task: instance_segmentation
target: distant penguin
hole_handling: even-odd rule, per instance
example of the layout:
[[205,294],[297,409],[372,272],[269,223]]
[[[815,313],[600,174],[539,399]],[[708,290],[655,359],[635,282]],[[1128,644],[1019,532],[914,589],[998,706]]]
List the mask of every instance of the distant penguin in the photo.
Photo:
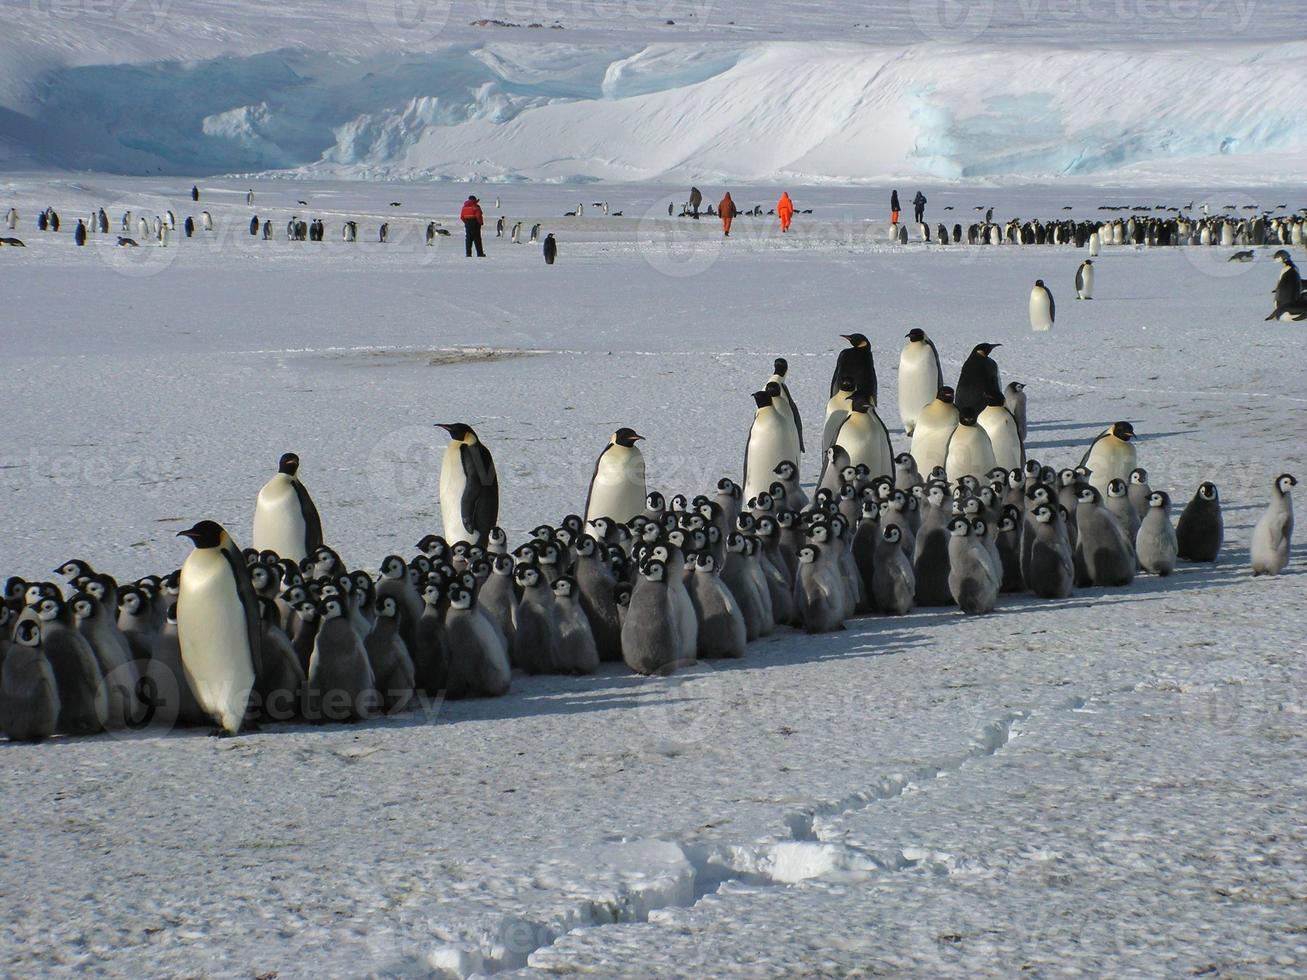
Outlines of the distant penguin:
[[1075,278],[1075,287],[1078,300],[1091,300],[1094,287],[1094,265],[1092,259],[1087,259],[1079,266]]
[[501,215],[496,222],[496,237],[503,237],[506,223],[505,217]]
[[919,413],[933,400],[944,383],[938,352],[933,342],[921,328],[915,328],[906,335],[907,342],[900,355],[898,382],[898,398],[900,417],[906,435],[912,436]]
[[207,519],[178,534],[191,540],[195,547],[182,566],[177,601],[178,634],[185,676],[199,704],[228,736],[238,734],[245,722],[250,696],[261,667],[259,607],[238,549],[222,526]]
[[16,230],[19,220],[19,215],[16,209],[11,206],[6,213],[6,225],[9,230]]
[[195,223],[192,216],[187,216],[183,223],[184,237],[189,238],[193,237],[195,229]]
[[1128,482],[1131,472],[1138,467],[1137,451],[1134,443],[1135,433],[1131,422],[1119,421],[1109,426],[1093,442],[1082,458],[1079,465],[1089,470],[1088,483],[1104,495],[1111,480],[1116,479]]
[[787,459],[797,465],[797,460],[792,458],[791,427],[775,406],[772,394],[765,390],[753,393],[756,409],[746,445],[745,464],[743,476],[744,498],[746,502],[756,497],[758,493],[769,489],[777,465]]
[[463,423],[437,424],[450,434],[451,440],[444,453],[440,479],[440,497],[445,539],[451,545],[463,541],[481,545],[498,520],[499,502],[499,486],[493,458],[471,427]]
[[191,197],[192,201],[198,201],[200,196],[197,186],[193,186],[191,190]]
[[878,389],[873,354],[868,339],[860,333],[841,335],[850,345],[840,352],[830,384],[830,395],[834,396],[840,388],[840,383],[843,378],[851,378],[854,383],[854,390],[866,393],[875,406],[878,401]]
[[257,498],[253,523],[252,542],[255,549],[273,551],[280,557],[300,562],[324,543],[320,516],[310,495],[298,477],[300,461],[296,454],[288,452],[280,458],[277,472],[260,491]]
[[5,653],[0,668],[0,728],[12,742],[38,742],[55,734],[60,712],[59,691],[53,670],[43,650],[40,627],[37,622],[25,621],[17,625],[12,644]]
[[1176,525],[1178,557],[1186,561],[1199,562],[1216,562],[1224,540],[1224,527],[1218,489],[1212,482],[1205,482],[1200,485],[1191,501],[1187,504]]
[[513,225],[510,238],[512,244],[516,244],[520,243],[520,235],[523,222],[519,221]]
[[74,233],[75,244],[80,247],[85,245],[87,237],[87,229],[83,221],[79,219],[76,227]]
[[623,659],[634,672],[647,675],[667,672],[675,668],[682,643],[679,628],[679,618],[675,614],[668,581],[669,571],[661,561],[649,560],[641,569],[632,590],[621,634]]
[[1003,396],[998,365],[990,355],[1000,344],[982,343],[975,346],[962,367],[955,390],[954,403],[960,413],[976,416],[985,408],[991,395]]
[[533,243],[537,241],[540,233],[541,227],[541,223],[534,223],[530,229],[529,243]]
[[1254,528],[1250,551],[1252,569],[1255,576],[1265,575],[1274,576],[1280,574],[1288,564],[1294,521],[1291,492],[1298,482],[1291,474],[1281,474],[1273,484],[1271,500],[1266,510]]
[[1055,302],[1051,292],[1040,278],[1035,284],[1031,291],[1029,302],[1029,315],[1031,327],[1035,331],[1050,331],[1055,321]]
[[938,391],[934,400],[924,407],[918,416],[911,443],[910,451],[921,473],[928,474],[937,466],[944,466],[947,455],[949,441],[958,423],[960,413],[955,406],[953,389],[946,386]]
[[1101,241],[1099,232],[1096,230],[1090,233],[1088,240],[1088,252],[1090,257],[1097,257],[1100,253]]
[[646,499],[646,476],[644,459],[636,443],[644,438],[631,428],[623,427],[616,431],[597,460],[588,491],[585,509],[585,519],[587,523],[602,517],[619,524],[627,524],[633,518],[644,511]]
[[1143,516],[1136,537],[1136,552],[1140,568],[1147,572],[1161,576],[1169,576],[1174,570],[1178,553],[1177,536],[1171,522],[1171,503],[1169,495],[1162,491],[1153,491],[1148,497],[1148,510]]
[[557,255],[557,242],[552,233],[547,235],[543,244],[543,252],[544,260],[547,265],[554,265]]
[[449,608],[446,615],[445,640],[449,650],[449,666],[447,696],[454,698],[477,697],[497,697],[507,693],[511,683],[511,667],[504,639],[494,628],[488,619],[477,611],[475,596],[471,590],[454,585],[449,592]]

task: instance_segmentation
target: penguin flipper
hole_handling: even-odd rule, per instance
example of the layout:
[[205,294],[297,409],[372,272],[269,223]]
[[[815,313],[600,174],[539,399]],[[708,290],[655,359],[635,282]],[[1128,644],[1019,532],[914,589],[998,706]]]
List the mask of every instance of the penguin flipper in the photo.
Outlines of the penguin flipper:
[[262,673],[261,639],[262,635],[258,598],[254,591],[248,570],[240,553],[233,548],[222,547],[221,551],[232,572],[237,592],[244,615],[252,666],[256,680]]
[[464,526],[483,535],[488,533],[498,519],[499,493],[497,476],[492,458],[487,448],[478,442],[474,445],[464,445],[460,447],[461,460],[466,476],[464,495],[461,504],[461,515]]
[[324,543],[320,517],[315,505],[306,488],[297,478],[292,481],[294,486],[302,515],[305,523],[305,552],[310,554]]
[[799,441],[799,447],[801,453],[806,451],[803,436],[803,429],[801,416],[798,407],[789,390],[787,385],[782,384],[783,392],[788,402],[793,419],[797,430]]

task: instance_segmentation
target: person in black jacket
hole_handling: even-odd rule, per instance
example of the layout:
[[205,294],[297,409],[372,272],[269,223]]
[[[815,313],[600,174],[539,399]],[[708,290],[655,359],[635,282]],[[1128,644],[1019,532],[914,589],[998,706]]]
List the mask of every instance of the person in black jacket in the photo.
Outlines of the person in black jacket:
[[916,222],[919,224],[924,221],[924,211],[927,199],[919,190],[913,201],[915,212]]
[[891,195],[891,224],[897,226],[901,211],[899,198],[896,188]]

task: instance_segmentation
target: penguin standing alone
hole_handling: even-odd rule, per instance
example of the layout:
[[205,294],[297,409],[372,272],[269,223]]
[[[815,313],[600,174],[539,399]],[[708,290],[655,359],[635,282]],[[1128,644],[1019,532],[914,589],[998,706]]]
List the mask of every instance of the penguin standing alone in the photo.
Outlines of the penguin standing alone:
[[1039,332],[1045,332],[1051,330],[1055,320],[1055,302],[1051,292],[1045,285],[1043,279],[1038,279],[1031,291],[1029,302],[1029,317],[1032,330]]
[[543,245],[543,252],[544,260],[547,265],[554,265],[557,255],[557,243],[552,233],[547,235]]
[[300,459],[294,452],[287,452],[280,458],[277,472],[259,492],[256,502],[252,535],[253,547],[259,551],[269,550],[284,558],[300,562],[324,543],[320,518],[314,502],[298,476]]
[[1215,484],[1205,481],[1198,488],[1194,496],[1182,513],[1176,526],[1178,557],[1187,561],[1200,562],[1216,562],[1223,543],[1224,530],[1218,490]]
[[1086,259],[1078,268],[1075,278],[1075,286],[1078,300],[1091,300],[1094,286],[1094,271],[1092,259]]
[[1291,491],[1297,484],[1296,478],[1289,474],[1283,474],[1275,480],[1272,497],[1267,509],[1254,528],[1250,550],[1253,575],[1278,575],[1288,565],[1291,539],[1294,525]]
[[177,601],[178,636],[185,676],[199,704],[225,734],[236,735],[245,723],[250,695],[261,667],[259,608],[239,551],[221,524],[205,519],[177,536],[189,538],[196,546],[181,568]]
[[440,481],[440,497],[445,539],[450,546],[463,541],[480,545],[498,521],[499,485],[493,457],[471,427],[463,423],[436,424],[450,433],[451,441],[444,452]]

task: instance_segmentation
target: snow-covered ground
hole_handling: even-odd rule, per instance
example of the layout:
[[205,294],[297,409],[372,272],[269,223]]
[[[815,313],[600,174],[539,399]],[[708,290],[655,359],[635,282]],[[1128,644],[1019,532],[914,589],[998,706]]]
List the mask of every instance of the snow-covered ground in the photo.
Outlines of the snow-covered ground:
[[286,171],[317,176],[554,181],[695,180],[849,182],[908,176],[954,179],[1104,175],[1147,163],[1171,180],[1196,163],[1214,168],[1235,157],[1244,180],[1298,182],[1306,175],[1307,117],[1299,85],[1307,38],[1298,0],[816,0],[804,3],[707,0],[367,0],[348,4],[311,0],[272,5],[208,0],[0,0],[0,166],[176,174]]
[[[255,494],[285,449],[300,453],[329,538],[352,566],[370,568],[438,526],[436,421],[471,421],[497,457],[510,536],[580,508],[596,453],[619,424],[645,434],[651,484],[694,493],[739,470],[755,389],[782,353],[807,424],[818,425],[840,333],[864,331],[875,346],[886,423],[897,425],[895,366],[904,333],[920,325],[936,340],[951,378],[974,342],[995,341],[1004,378],[1029,384],[1033,454],[1057,466],[1074,462],[1105,422],[1132,420],[1152,482],[1183,503],[1204,478],[1220,484],[1228,531],[1222,563],[1054,603],[1011,597],[980,619],[941,609],[851,622],[846,632],[812,638],[782,629],[735,664],[712,663],[653,681],[608,668],[593,678],[520,678],[505,699],[434,706],[401,719],[352,727],[278,728],[228,741],[175,732],[0,746],[0,960],[12,974],[410,975],[549,970],[621,975],[1053,975],[1288,975],[1302,973],[1307,811],[1300,790],[1307,701],[1301,635],[1307,615],[1301,548],[1283,578],[1253,580],[1246,566],[1249,534],[1279,472],[1307,473],[1302,325],[1264,322],[1275,277],[1266,249],[1249,265],[1226,263],[1230,250],[1108,248],[1100,258],[1095,301],[1076,303],[1069,285],[1083,254],[1062,248],[891,246],[884,242],[885,191],[843,187],[793,189],[801,214],[787,237],[767,219],[741,219],[725,244],[715,222],[666,218],[684,187],[485,185],[486,210],[559,235],[560,263],[546,268],[537,248],[488,237],[488,259],[465,260],[458,237],[422,245],[426,220],[452,222],[462,191],[438,185],[257,181],[255,209],[281,226],[275,243],[248,239],[247,181],[202,181],[198,207],[185,196],[192,182],[89,176],[0,180],[0,211],[16,201],[28,249],[0,249],[6,316],[0,440],[0,573],[39,577],[74,555],[123,578],[175,568],[187,551],[174,532],[208,516],[247,539]],[[978,205],[1005,217],[1101,217],[1098,205],[1302,207],[1301,192],[1213,178],[1212,186],[925,188],[932,222],[973,221]],[[94,206],[215,216],[214,234],[131,251],[100,235],[78,250],[66,230]],[[1030,333],[1025,298],[1040,277],[1060,299],[1055,331]],[[328,219],[328,242],[287,244],[283,224],[292,213]],[[34,212],[52,204],[67,222],[59,236],[34,231]],[[774,188],[732,188],[739,207],[774,204]],[[338,241],[344,217],[360,218],[360,243]],[[390,220],[394,241],[375,243],[379,221]]]

